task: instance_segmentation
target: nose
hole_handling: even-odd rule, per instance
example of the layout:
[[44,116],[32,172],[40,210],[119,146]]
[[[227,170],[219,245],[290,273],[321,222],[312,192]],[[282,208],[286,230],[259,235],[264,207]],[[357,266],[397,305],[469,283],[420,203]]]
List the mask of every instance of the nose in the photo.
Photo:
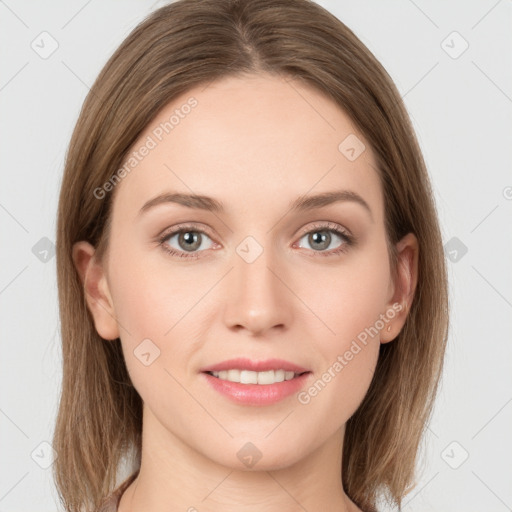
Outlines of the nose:
[[253,261],[244,258],[237,253],[233,256],[234,267],[225,280],[225,292],[226,301],[224,311],[224,320],[227,327],[233,330],[244,330],[255,336],[267,335],[268,331],[277,330],[282,331],[290,327],[293,304],[293,294],[286,285],[287,279],[282,265],[278,265],[275,255],[270,249],[264,248],[262,253]]

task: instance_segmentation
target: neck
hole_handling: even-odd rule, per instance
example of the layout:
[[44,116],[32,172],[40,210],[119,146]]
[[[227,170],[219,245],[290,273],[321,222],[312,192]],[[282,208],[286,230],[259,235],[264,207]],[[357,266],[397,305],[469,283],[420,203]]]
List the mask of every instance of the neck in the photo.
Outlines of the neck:
[[[175,436],[158,421],[148,408],[144,405],[142,455],[139,473],[121,497],[118,512],[134,512],[140,510],[147,512],[172,512],[176,511],[199,512],[207,510],[211,512],[235,512],[254,510],[265,512],[281,512],[303,510],[335,510],[341,512],[355,512],[360,510],[346,495],[342,487],[341,472],[341,460],[344,432],[344,427],[334,432],[324,444],[314,449],[299,460],[264,463],[264,456],[249,469],[242,469],[213,460],[214,458],[198,452]],[[219,437],[211,442],[219,442],[223,438]],[[239,445],[244,446],[245,442],[240,440]],[[212,448],[212,453],[216,452],[218,448]]]

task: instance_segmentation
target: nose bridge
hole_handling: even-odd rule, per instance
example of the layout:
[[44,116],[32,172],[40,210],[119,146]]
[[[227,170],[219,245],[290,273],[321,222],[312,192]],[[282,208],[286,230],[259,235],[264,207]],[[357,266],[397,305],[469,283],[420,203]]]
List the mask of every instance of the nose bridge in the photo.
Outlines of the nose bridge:
[[279,255],[273,251],[269,241],[265,246],[253,237],[248,235],[236,248],[233,257],[233,272],[230,273],[228,298],[225,311],[225,320],[231,326],[242,326],[251,331],[264,331],[273,327],[287,325],[289,318],[288,310],[290,297],[286,296],[286,288],[276,275],[279,266],[278,259]]
[[275,277],[269,269],[275,264],[276,257],[268,247],[264,247],[257,242],[253,237],[248,237],[236,248],[235,267],[234,278],[237,280],[236,287],[244,296],[247,295],[271,294],[275,293]]

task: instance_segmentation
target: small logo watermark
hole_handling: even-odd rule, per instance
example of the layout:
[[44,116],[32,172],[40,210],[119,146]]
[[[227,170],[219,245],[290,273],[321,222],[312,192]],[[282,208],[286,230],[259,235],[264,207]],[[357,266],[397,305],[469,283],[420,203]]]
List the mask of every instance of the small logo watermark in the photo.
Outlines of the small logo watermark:
[[354,134],[350,134],[339,144],[338,149],[349,161],[353,162],[364,152],[366,148],[363,142]]
[[252,468],[262,457],[262,453],[252,442],[248,442],[237,452],[237,456],[242,463],[247,467]]
[[469,48],[469,44],[465,38],[457,31],[452,31],[441,43],[441,48],[453,59],[457,59]]
[[41,262],[46,263],[54,257],[55,253],[55,246],[53,242],[46,237],[42,237],[32,248],[32,252]]
[[456,263],[460,261],[465,255],[468,251],[467,246],[457,237],[452,237],[444,246],[445,252],[448,258],[452,263]]
[[446,463],[449,466],[453,469],[457,469],[469,458],[469,454],[465,448],[461,444],[456,441],[452,441],[441,453],[441,457]]
[[31,453],[31,457],[42,469],[46,469],[50,467],[57,458],[57,452],[53,448],[51,444],[43,440]]
[[135,356],[142,364],[146,366],[150,366],[160,355],[160,350],[156,344],[150,339],[146,338],[135,348],[133,352]]
[[32,41],[30,45],[34,52],[38,54],[40,58],[46,60],[58,49],[59,45],[56,39],[50,34],[46,31],[43,31]]
[[263,252],[263,247],[259,244],[255,238],[251,236],[247,236],[237,247],[236,250],[237,254],[248,263],[253,263]]

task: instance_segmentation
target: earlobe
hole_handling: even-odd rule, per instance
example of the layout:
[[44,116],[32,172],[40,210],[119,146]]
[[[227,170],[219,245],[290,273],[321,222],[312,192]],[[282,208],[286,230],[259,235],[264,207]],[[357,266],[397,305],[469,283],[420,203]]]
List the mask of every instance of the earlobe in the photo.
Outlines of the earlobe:
[[76,268],[83,286],[86,302],[94,320],[96,330],[101,337],[107,340],[113,340],[119,338],[119,330],[115,314],[114,306],[102,262],[96,260],[95,255],[95,248],[89,243],[85,241],[81,241],[74,244],[72,256]]
[[408,233],[396,244],[397,258],[397,266],[396,279],[393,286],[394,292],[390,300],[387,305],[388,316],[392,317],[386,327],[381,333],[381,343],[387,343],[396,338],[404,325],[409,311],[409,307],[413,300],[417,284],[418,276],[418,266],[419,248],[416,236],[412,233]]

